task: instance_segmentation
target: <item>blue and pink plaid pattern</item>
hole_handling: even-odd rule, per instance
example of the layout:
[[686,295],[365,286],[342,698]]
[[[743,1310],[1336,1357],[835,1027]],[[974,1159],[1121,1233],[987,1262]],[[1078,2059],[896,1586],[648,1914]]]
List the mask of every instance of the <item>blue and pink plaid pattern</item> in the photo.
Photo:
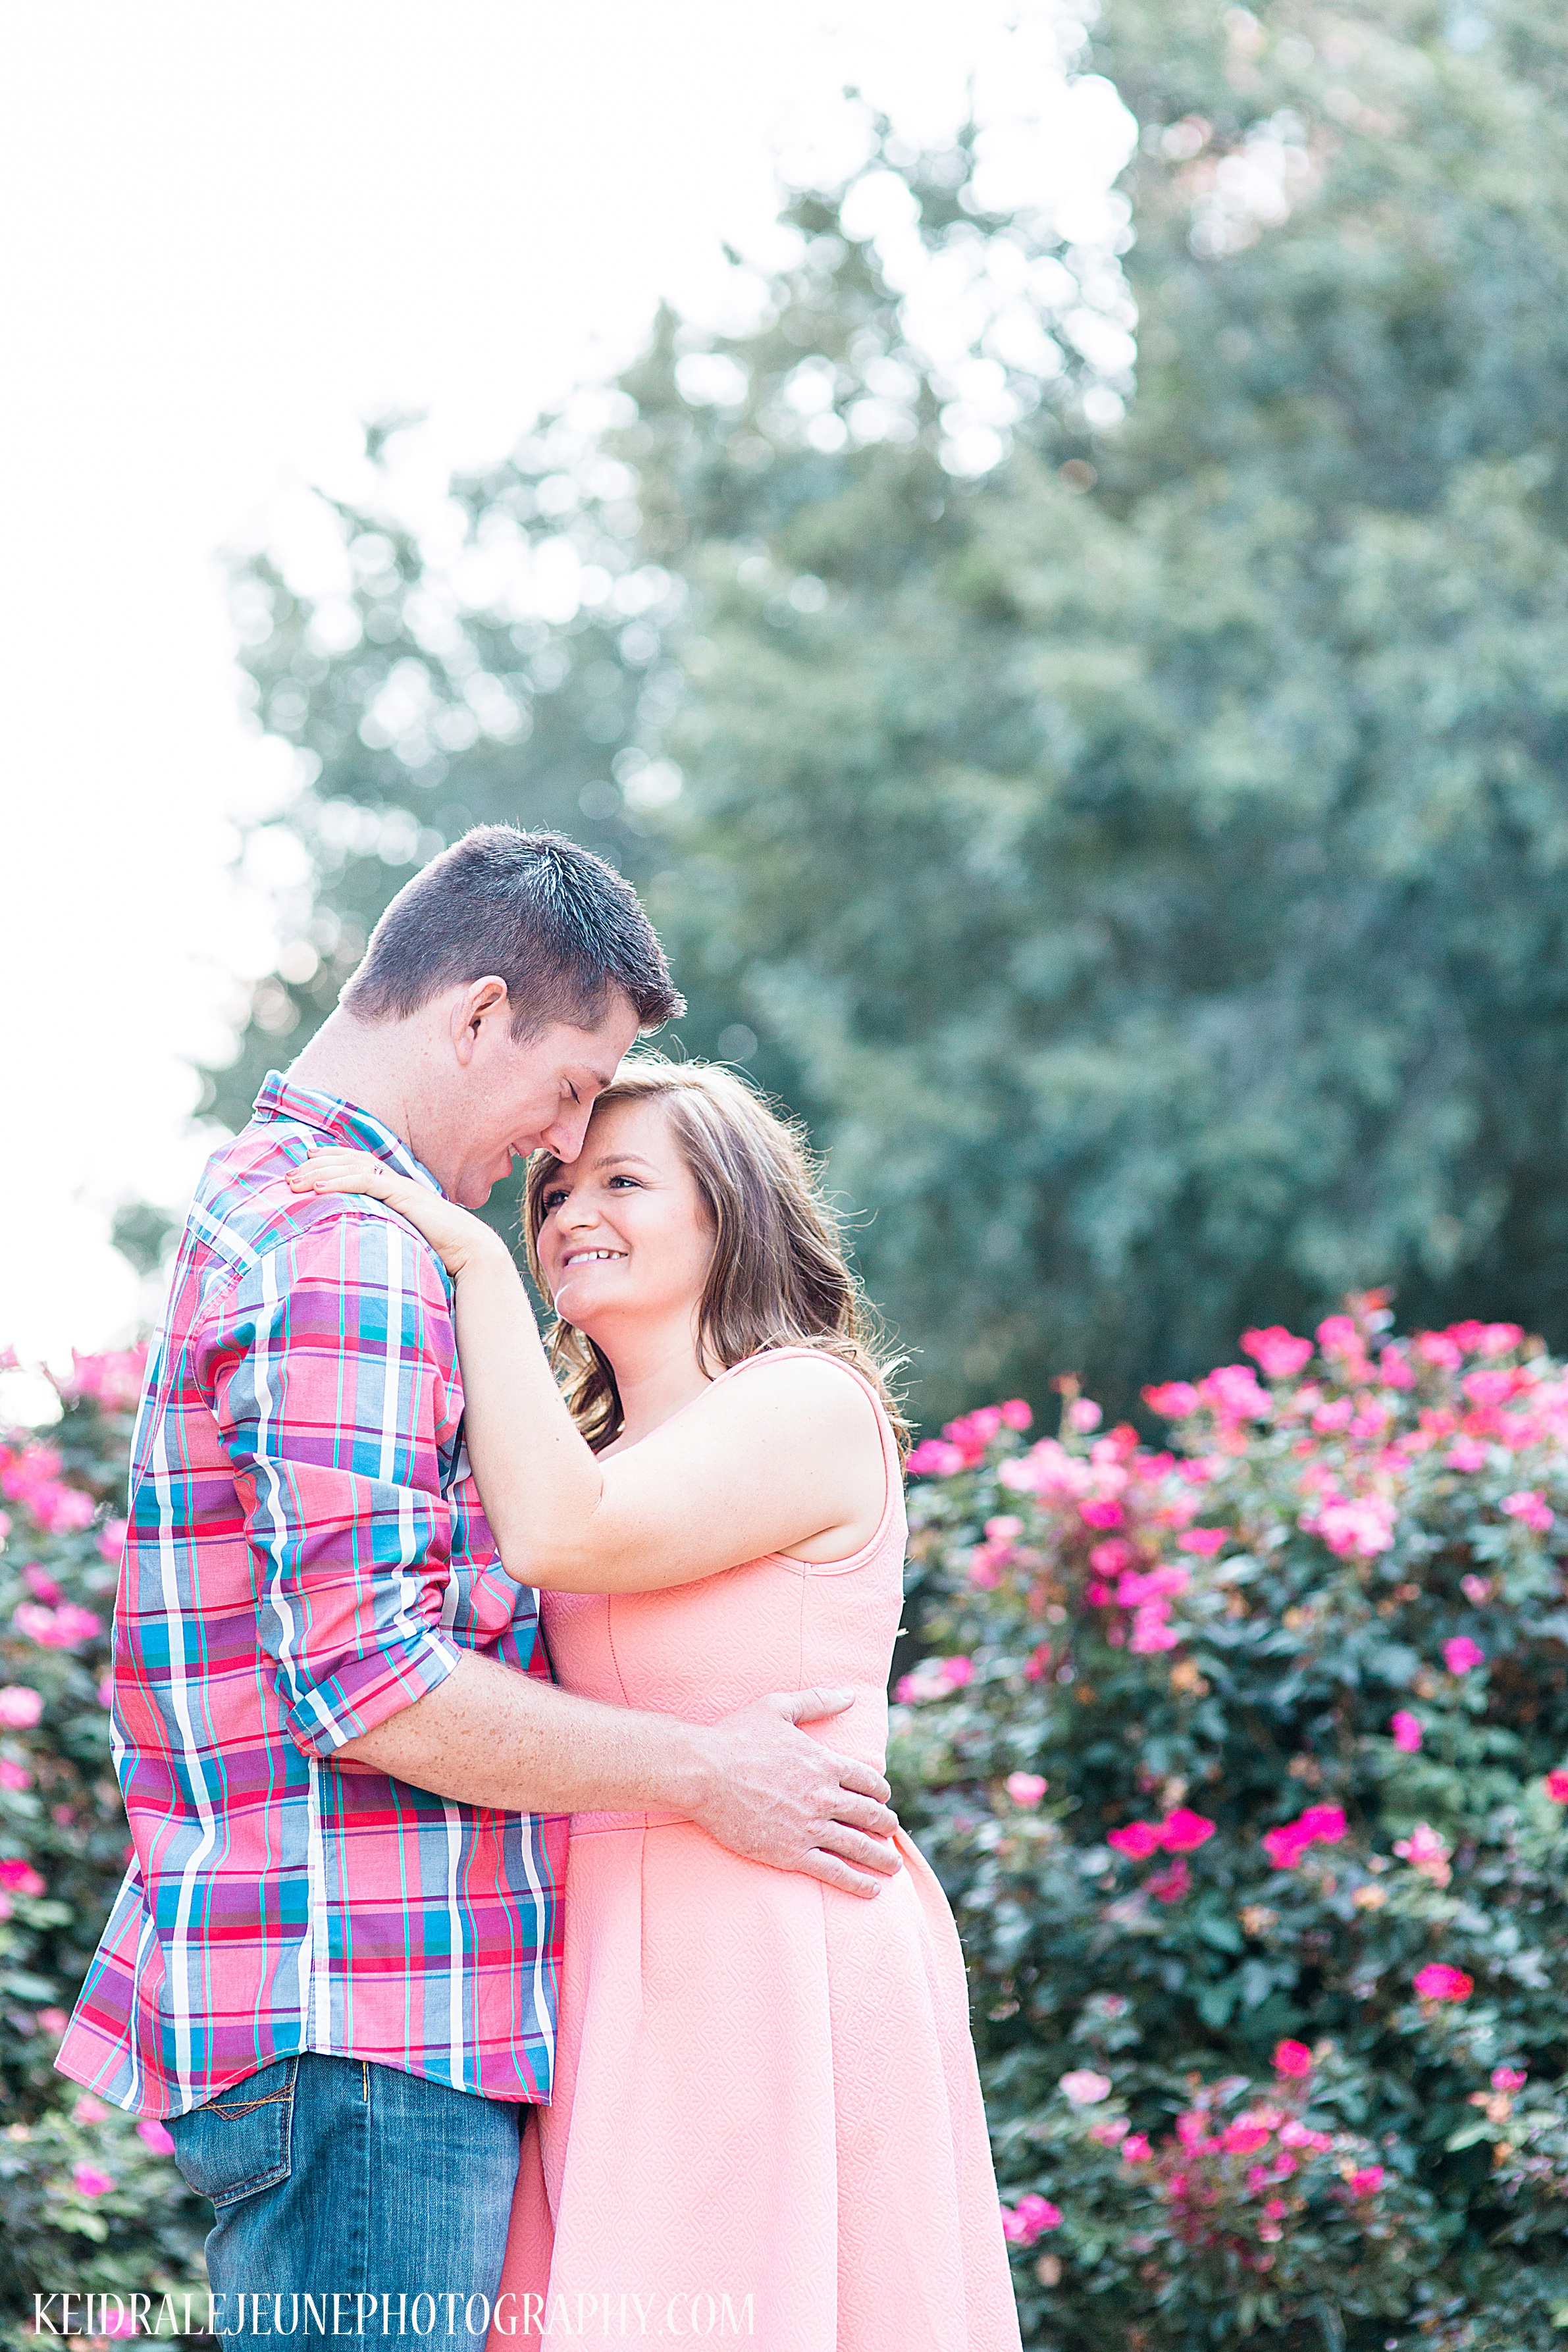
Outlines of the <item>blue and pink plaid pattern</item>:
[[450,1284],[433,1252],[405,1223],[366,1197],[291,1194],[281,1178],[312,1149],[334,1142],[369,1150],[426,1185],[434,1180],[368,1113],[271,1076],[247,1129],[208,1162],[188,1220],[162,1334],[150,1360],[132,1453],[129,1531],[116,1614],[113,1735],[134,1853],[58,2057],[63,2072],[120,2105],[153,2116],[184,2113],[279,2058],[303,2050],[374,2060],[493,2097],[536,2102],[550,2097],[566,1823],[452,1802],[351,1762],[333,1763],[341,1746],[438,1685],[466,1647],[547,1676],[533,1595],[502,1571],[467,1465]]

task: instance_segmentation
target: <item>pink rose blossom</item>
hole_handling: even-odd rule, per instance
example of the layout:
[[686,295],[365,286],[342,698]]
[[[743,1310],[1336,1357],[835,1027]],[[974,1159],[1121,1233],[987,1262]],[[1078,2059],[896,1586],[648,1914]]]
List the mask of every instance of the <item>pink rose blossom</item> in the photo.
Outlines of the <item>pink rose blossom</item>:
[[1548,1795],[1555,1802],[1568,1804],[1568,1769],[1557,1768],[1545,1774],[1545,1784]]
[[966,1655],[942,1659],[928,1659],[900,1679],[894,1696],[900,1704],[915,1704],[949,1696],[972,1679],[973,1672],[973,1663]]
[[1300,1524],[1310,1531],[1319,1533],[1335,1557],[1370,1559],[1394,1547],[1395,1513],[1393,1505],[1380,1496],[1364,1496],[1355,1500],[1333,1499],[1324,1503],[1311,1520],[1304,1516]]
[[1516,1518],[1537,1533],[1548,1533],[1554,1524],[1554,1515],[1539,1490],[1525,1489],[1510,1494],[1503,1499],[1500,1507],[1504,1514]]
[[37,2022],[40,2027],[53,2034],[63,2035],[68,2021],[67,2013],[61,2009],[51,2007],[40,2010],[37,2013]]
[[1414,1978],[1414,1989],[1422,1999],[1437,2002],[1461,2001],[1468,1999],[1474,1990],[1473,1979],[1467,1973],[1447,1964],[1434,1962],[1424,1967]]
[[1049,1783],[1043,1776],[1018,1769],[1008,1776],[1005,1784],[1008,1795],[1015,1804],[1028,1809],[1038,1804],[1047,1791]]
[[1486,1446],[1472,1437],[1462,1435],[1457,1439],[1444,1458],[1447,1466],[1464,1473],[1475,1473],[1482,1470],[1487,1466],[1488,1452]]
[[83,1355],[72,1348],[73,1367],[70,1376],[57,1382],[59,1394],[68,1402],[82,1400],[95,1401],[108,1410],[128,1410],[138,1402],[148,1352],[143,1343],[123,1349],[110,1349]]
[[957,1447],[941,1439],[932,1438],[922,1441],[913,1448],[907,1459],[906,1471],[912,1475],[950,1476],[963,1470],[966,1465],[963,1454]]
[[43,1698],[32,1685],[0,1685],[0,1726],[11,1728],[27,1728],[38,1724],[43,1711]]
[[997,1410],[1002,1425],[1016,1432],[1026,1432],[1033,1423],[1033,1409],[1026,1400],[1016,1398],[1002,1402]]
[[1336,1843],[1342,1841],[1346,1832],[1346,1818],[1342,1807],[1331,1805],[1316,1805],[1307,1809],[1299,1819],[1298,1828],[1309,1841],[1328,1843]]
[[1099,1427],[1103,1418],[1102,1408],[1091,1400],[1085,1398],[1074,1399],[1068,1406],[1065,1416],[1070,1428],[1080,1433],[1090,1433]]
[[122,1518],[111,1517],[107,1519],[98,1532],[96,1542],[100,1556],[111,1565],[118,1565],[122,1556],[130,1522]]
[[142,2118],[135,2126],[138,2137],[153,2152],[162,2155],[174,2154],[174,2144],[172,2137],[163,2123],[154,2118]]
[[35,1600],[52,1606],[60,1602],[64,1596],[60,1588],[39,1565],[33,1564],[23,1569],[23,1581]]
[[1523,2088],[1528,2078],[1527,2071],[1503,2066],[1500,2066],[1493,2070],[1489,2079],[1491,2087],[1494,2091],[1507,2095],[1512,2095]]
[[1245,2154],[1253,2153],[1266,2145],[1271,2135],[1268,2127],[1250,2117],[1243,2116],[1227,2126],[1223,2135],[1221,2144],[1226,2152]]
[[1442,1645],[1442,1653],[1447,1671],[1455,1676],[1461,1676],[1485,1662],[1485,1652],[1468,1637],[1460,1635],[1447,1640]]
[[34,1775],[26,1768],[8,1759],[0,1759],[0,1788],[16,1791],[25,1790],[33,1785]]
[[1273,2054],[1273,2066],[1280,2075],[1289,2079],[1303,2079],[1312,2072],[1313,2061],[1310,2050],[1300,2041],[1283,2039],[1277,2043]]
[[1374,2195],[1381,2189],[1385,2177],[1384,2168],[1374,2164],[1352,2172],[1348,2185],[1352,2197],[1359,2199]]
[[1117,1851],[1135,1859],[1146,1859],[1160,1848],[1161,1832],[1154,1823],[1137,1822],[1108,1832],[1106,1843]]
[[95,1516],[96,1507],[92,1497],[82,1490],[56,1481],[36,1488],[26,1497],[27,1505],[38,1525],[48,1533],[74,1532],[88,1526]]
[[72,2112],[74,2120],[80,2125],[89,2125],[102,2122],[110,2112],[106,2104],[89,2093],[84,2093],[74,2103]]
[[1331,2136],[1316,2131],[1293,2118],[1280,2126],[1279,2137],[1282,2145],[1289,2148],[1321,2153],[1327,2151],[1332,2145]]
[[1176,1646],[1181,1639],[1179,1633],[1168,1623],[1169,1603],[1159,1600],[1140,1609],[1136,1612],[1131,1635],[1127,1647],[1136,1655],[1153,1654]]
[[1416,1824],[1410,1837],[1394,1843],[1394,1851],[1398,1856],[1409,1862],[1413,1868],[1440,1888],[1449,1885],[1452,1874],[1449,1860],[1450,1847],[1439,1833],[1424,1822]]
[[1186,1419],[1197,1411],[1201,1401],[1195,1387],[1186,1381],[1171,1381],[1146,1387],[1141,1391],[1142,1402],[1154,1412],[1164,1418],[1174,1420]]
[[1171,1564],[1144,1572],[1125,1570],[1118,1579],[1115,1595],[1118,1605],[1137,1609],[1155,1601],[1180,1595],[1191,1588],[1192,1571],[1182,1565]]
[[1169,1906],[1184,1898],[1190,1890],[1191,1875],[1185,1859],[1179,1857],[1162,1871],[1152,1874],[1145,1883],[1146,1892],[1162,1903]]
[[1200,1397],[1213,1407],[1223,1421],[1233,1423],[1268,1417],[1274,1411],[1273,1398],[1259,1385],[1250,1366],[1235,1364],[1217,1367],[1198,1385]]
[[1128,2163],[1138,2163],[1150,2160],[1152,2153],[1151,2142],[1145,2135],[1139,2133],[1129,2133],[1121,2143],[1121,2152],[1122,2160]]
[[1019,2198],[1016,2209],[1002,2206],[1003,2236],[1010,2242],[1025,2246],[1032,2244],[1041,2234],[1060,2225],[1062,2216],[1058,2208],[1043,2197],[1031,2193]]
[[1215,1833],[1217,1823],[1187,1808],[1179,1807],[1166,1816],[1159,1827],[1161,1843],[1168,1852],[1175,1853],[1193,1852]]
[[1232,1530],[1223,1528],[1195,1528],[1177,1537],[1177,1548],[1189,1553],[1206,1557],[1217,1554],[1231,1538]]
[[1125,1511],[1121,1502],[1109,1497],[1081,1501],[1079,1507],[1080,1518],[1085,1526],[1096,1529],[1111,1529],[1119,1528],[1125,1523]]
[[1382,1349],[1379,1360],[1379,1372],[1384,1384],[1397,1391],[1405,1391],[1415,1387],[1417,1376],[1401,1349],[1396,1345],[1391,1344]]
[[34,1602],[22,1603],[14,1613],[16,1628],[44,1648],[71,1649],[99,1635],[102,1631],[100,1619],[92,1612],[68,1601],[53,1610]]
[[1110,2078],[1094,2070],[1086,2068],[1072,2071],[1059,2078],[1059,2087],[1069,2102],[1076,2106],[1098,2104],[1110,2095],[1112,2085]]
[[1277,1868],[1287,1869],[1297,1867],[1308,1847],[1315,1843],[1337,1844],[1345,1835],[1346,1823],[1342,1808],[1324,1805],[1310,1807],[1294,1822],[1266,1832],[1261,1841],[1265,1851]]
[[1313,1353],[1312,1340],[1291,1334],[1280,1325],[1260,1329],[1250,1329],[1244,1333],[1240,1343],[1245,1352],[1256,1360],[1267,1378],[1289,1380],[1302,1370]]
[[38,1872],[24,1859],[17,1857],[0,1859],[0,1887],[7,1892],[35,1897],[43,1895],[46,1892],[46,1883]]
[[1417,1333],[1413,1344],[1415,1353],[1425,1364],[1446,1370],[1457,1370],[1463,1361],[1462,1350],[1447,1334],[1433,1332]]
[[1460,1589],[1474,1606],[1482,1606],[1491,1599],[1493,1588],[1489,1580],[1474,1574],[1466,1574],[1460,1578]]
[[1423,1730],[1418,1719],[1407,1710],[1395,1711],[1391,1720],[1391,1732],[1395,1746],[1404,1753],[1415,1753],[1421,1749],[1423,1742]]
[[112,2191],[115,2186],[114,2178],[99,2168],[86,2163],[79,2163],[73,2168],[72,2179],[78,2190],[87,2197],[97,2197]]

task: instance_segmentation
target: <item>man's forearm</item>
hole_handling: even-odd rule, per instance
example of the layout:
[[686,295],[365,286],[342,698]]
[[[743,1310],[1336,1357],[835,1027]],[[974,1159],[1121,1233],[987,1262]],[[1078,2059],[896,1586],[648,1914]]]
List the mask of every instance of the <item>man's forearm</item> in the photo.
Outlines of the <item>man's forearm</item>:
[[684,1811],[698,1802],[704,1780],[702,1762],[689,1731],[679,1718],[601,1704],[466,1651],[449,1675],[432,1692],[342,1747],[337,1753],[419,1788],[473,1805],[536,1813],[672,1808]]

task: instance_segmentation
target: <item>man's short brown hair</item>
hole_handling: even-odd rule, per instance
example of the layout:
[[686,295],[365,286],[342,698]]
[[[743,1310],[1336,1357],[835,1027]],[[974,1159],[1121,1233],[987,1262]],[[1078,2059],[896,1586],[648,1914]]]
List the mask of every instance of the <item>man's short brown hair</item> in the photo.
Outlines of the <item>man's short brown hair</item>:
[[476,827],[435,858],[396,895],[377,922],[363,960],[342,991],[342,1005],[366,1024],[405,1018],[443,991],[494,973],[505,982],[512,1012],[512,1034],[519,1040],[560,1021],[585,1029],[598,1025],[616,992],[631,1003],[642,1030],[652,1029],[685,1010],[657,937],[630,884],[602,859],[563,836],[502,825]]

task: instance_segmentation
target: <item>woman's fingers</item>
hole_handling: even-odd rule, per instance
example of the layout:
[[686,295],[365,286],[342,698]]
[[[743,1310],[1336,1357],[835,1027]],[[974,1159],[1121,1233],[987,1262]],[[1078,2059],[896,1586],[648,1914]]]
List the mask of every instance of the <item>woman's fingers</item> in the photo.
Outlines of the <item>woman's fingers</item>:
[[392,1175],[372,1156],[334,1148],[313,1154],[304,1162],[288,1171],[286,1181],[294,1191],[365,1191],[380,1196]]

